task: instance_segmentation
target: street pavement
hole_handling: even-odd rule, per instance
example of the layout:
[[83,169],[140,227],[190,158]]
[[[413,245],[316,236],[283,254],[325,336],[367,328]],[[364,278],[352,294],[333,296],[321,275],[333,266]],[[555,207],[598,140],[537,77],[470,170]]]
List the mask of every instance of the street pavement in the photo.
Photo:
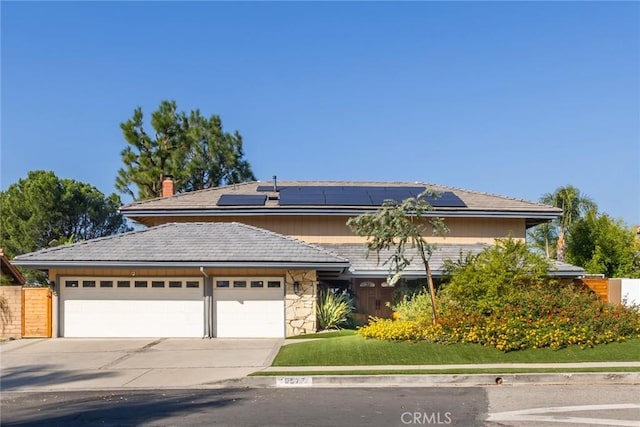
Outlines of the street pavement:
[[[284,387],[410,387],[475,386],[529,384],[607,384],[640,385],[640,372],[552,373],[506,374],[451,374],[407,375],[386,373],[378,375],[305,375],[303,371],[383,370],[387,371],[415,369],[503,369],[528,367],[533,368],[601,368],[640,367],[640,362],[626,362],[551,364],[498,364],[464,365],[279,367],[270,366],[284,340],[279,339],[84,339],[59,338],[55,339],[25,339],[0,343],[0,386],[3,391],[44,391],[146,389],[179,389],[244,387],[261,388]],[[258,371],[282,372],[276,376],[247,376]]]

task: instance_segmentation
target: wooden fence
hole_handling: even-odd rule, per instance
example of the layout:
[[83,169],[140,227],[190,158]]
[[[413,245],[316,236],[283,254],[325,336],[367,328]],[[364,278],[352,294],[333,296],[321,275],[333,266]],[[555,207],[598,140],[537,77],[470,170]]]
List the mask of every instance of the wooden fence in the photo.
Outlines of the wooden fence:
[[52,334],[52,297],[50,288],[26,287],[22,289],[22,337],[27,338],[49,338]]
[[615,298],[611,291],[611,287],[609,279],[603,278],[583,278],[581,279],[577,279],[576,281],[586,286],[596,293],[603,301],[608,302],[613,302],[620,303],[619,298]]

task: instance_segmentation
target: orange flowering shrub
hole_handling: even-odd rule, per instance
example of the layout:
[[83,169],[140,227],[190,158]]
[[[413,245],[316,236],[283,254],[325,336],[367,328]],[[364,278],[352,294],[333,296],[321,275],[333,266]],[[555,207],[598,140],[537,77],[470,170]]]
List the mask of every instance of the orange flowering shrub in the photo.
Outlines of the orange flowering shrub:
[[496,348],[505,352],[525,349],[546,347],[558,349],[571,345],[577,345],[583,348],[616,341],[620,342],[633,337],[640,337],[640,312],[637,307],[626,307],[605,303],[592,292],[568,286],[536,286],[526,291],[515,293],[503,299],[501,307],[488,314],[472,310],[465,310],[451,305],[442,307],[439,324],[434,326],[427,317],[414,321],[381,319],[372,319],[369,325],[360,329],[358,333],[363,337],[390,340],[423,340],[446,343],[475,343]]

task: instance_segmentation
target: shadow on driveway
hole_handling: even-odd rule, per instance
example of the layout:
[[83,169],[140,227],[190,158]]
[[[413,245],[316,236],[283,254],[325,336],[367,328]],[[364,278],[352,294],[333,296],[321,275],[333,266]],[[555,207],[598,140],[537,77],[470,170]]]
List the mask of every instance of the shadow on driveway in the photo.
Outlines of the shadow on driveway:
[[114,372],[109,371],[97,372],[93,371],[89,373],[76,371],[63,371],[57,366],[53,364],[49,365],[40,365],[28,365],[17,367],[3,369],[0,375],[0,389],[7,391],[18,389],[22,387],[39,388],[54,386],[63,386],[67,384],[85,381],[109,378],[118,375]]

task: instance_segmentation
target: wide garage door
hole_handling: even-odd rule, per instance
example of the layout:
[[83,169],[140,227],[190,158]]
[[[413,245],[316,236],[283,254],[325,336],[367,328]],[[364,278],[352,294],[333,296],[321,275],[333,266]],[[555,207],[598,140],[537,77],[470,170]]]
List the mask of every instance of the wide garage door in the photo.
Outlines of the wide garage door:
[[64,277],[60,283],[60,310],[61,332],[64,337],[202,337],[204,333],[203,281],[199,278],[122,278]]
[[214,333],[216,337],[261,338],[285,337],[284,281],[280,278],[215,278],[214,283],[213,297],[214,301]]

